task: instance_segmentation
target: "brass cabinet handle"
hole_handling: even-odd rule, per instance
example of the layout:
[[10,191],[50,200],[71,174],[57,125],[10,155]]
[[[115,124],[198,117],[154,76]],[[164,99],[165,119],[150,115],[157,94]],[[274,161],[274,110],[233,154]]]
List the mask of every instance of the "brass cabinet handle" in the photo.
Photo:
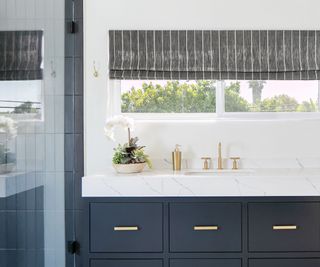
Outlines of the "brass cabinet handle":
[[294,225],[274,225],[273,228],[273,230],[297,230],[298,228],[298,226]]
[[194,231],[215,231],[219,230],[219,227],[217,226],[195,226],[193,227]]
[[116,226],[115,228],[114,226],[114,231],[138,231],[139,229],[139,227],[137,226]]

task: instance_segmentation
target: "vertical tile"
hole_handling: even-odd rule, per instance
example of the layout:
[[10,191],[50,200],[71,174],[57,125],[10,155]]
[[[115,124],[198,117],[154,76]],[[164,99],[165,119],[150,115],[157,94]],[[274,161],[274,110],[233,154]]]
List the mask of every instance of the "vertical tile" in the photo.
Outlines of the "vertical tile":
[[8,250],[6,254],[6,263],[8,267],[11,266],[22,266],[21,264],[19,265],[19,258],[21,262],[21,256],[20,258],[16,250],[11,250],[13,251]]
[[54,100],[55,110],[54,108],[55,116],[54,114],[55,125],[54,132],[56,133],[63,134],[64,132],[64,96],[60,95],[58,96],[54,96]]
[[74,1],[75,3],[75,17],[76,19],[80,19],[83,18],[83,0],[76,0]]
[[82,182],[83,172],[76,172],[74,175],[74,188],[75,200],[75,204],[74,208],[78,210],[82,210],[83,208],[83,200],[81,196],[82,188]]
[[[65,209],[71,211],[74,207],[74,191],[75,187],[74,184],[74,177],[73,172],[68,171],[70,172],[65,172]],[[66,223],[67,225],[69,224],[67,223]]]
[[34,20],[36,16],[35,0],[28,0],[28,4],[26,6],[26,10],[25,8],[26,14],[26,19],[29,20]]
[[16,154],[17,160],[17,165],[16,167],[18,172],[24,172],[26,168],[26,141],[25,136],[24,134],[20,134],[16,137],[17,143],[17,150]]
[[4,198],[0,198],[0,212],[6,209],[6,199]]
[[[44,176],[44,196],[45,210],[48,211],[54,211],[55,209],[55,190],[56,192],[55,184],[56,186],[55,179],[55,173],[53,172],[46,172]],[[51,227],[52,225],[51,224],[47,226],[49,227],[47,228],[52,229]]]
[[44,209],[44,173],[42,172],[36,172],[36,204],[35,202],[36,210],[39,211],[43,211]]
[[38,267],[42,267],[45,266],[44,255],[44,250],[42,249],[40,249],[36,251],[36,265],[34,266]]
[[83,126],[84,128],[83,121],[83,115],[84,117],[83,108],[83,96],[75,96],[75,112],[74,110],[75,118],[75,133],[83,133]]
[[23,266],[28,267],[35,267],[36,265],[36,250],[32,249],[31,250],[27,250],[25,254],[25,256],[26,260],[24,264],[26,264]]
[[25,1],[17,0],[15,1],[16,6],[15,11],[15,19],[21,20],[25,20],[26,16],[26,3]]
[[[71,33],[67,32],[66,33],[65,36],[66,39],[65,44],[65,57],[73,57],[75,54],[75,35]],[[68,28],[69,26],[70,20],[67,20],[65,23],[66,32],[67,30],[68,32]]]
[[0,251],[7,248],[6,231],[6,211],[0,211]]
[[[0,266],[8,267],[9,266],[7,262],[8,252],[7,250],[1,250],[0,248]],[[1,16],[1,12],[0,14]],[[1,236],[0,238],[1,240]],[[14,266],[13,264],[12,266]]]
[[74,95],[74,88],[75,84],[74,77],[74,59],[72,58],[65,58],[65,94],[68,95]]
[[25,267],[26,265],[26,252],[28,251],[24,250],[17,250],[13,252],[14,255],[16,259],[16,265],[14,266],[21,267]]
[[65,171],[73,171],[74,169],[74,135],[72,134],[65,134],[65,152],[64,156],[65,162]]
[[83,72],[82,58],[75,58],[75,94],[78,95],[83,95],[83,81],[84,77]]
[[[83,222],[85,218],[83,216],[83,211],[79,210],[76,210],[75,213],[75,226],[76,240],[84,240],[84,236],[85,232],[83,230]],[[76,257],[76,266],[82,266],[83,261],[82,258],[82,254],[74,256]],[[84,242],[82,248],[84,251],[88,249],[87,247],[84,247],[89,244],[86,244]]]
[[36,139],[34,134],[26,134],[26,171],[35,171],[36,167]]
[[48,20],[53,21],[51,20],[55,19],[54,8],[55,2],[54,4],[55,0],[46,0],[45,3],[45,18]]
[[16,232],[17,236],[17,249],[27,249],[26,239],[27,231],[26,227],[27,223],[26,218],[26,211],[22,210],[21,211],[17,211],[17,228]]
[[65,18],[68,19],[72,19],[73,17],[73,2],[75,1],[71,0],[65,0]]
[[74,161],[75,166],[75,170],[78,172],[83,173],[84,169],[84,145],[83,134],[75,134],[75,144],[76,142],[75,149],[75,163]]
[[[65,194],[64,176],[64,172],[56,172],[55,177],[55,210],[63,213],[65,208],[64,194]],[[62,216],[63,218],[64,220],[64,216]]]
[[[65,43],[64,33],[65,27],[65,22],[64,18],[56,18],[54,21],[54,50],[54,54],[56,58],[62,58],[66,55],[64,53]],[[56,1],[60,3],[63,1]],[[62,14],[63,16],[63,14],[60,10],[60,14]]]
[[36,219],[35,224],[36,222],[36,230],[37,228],[36,235],[36,249],[41,252],[42,251],[43,251],[45,247],[44,244],[44,212],[42,211],[36,211]]
[[9,211],[10,210],[16,210],[17,208],[17,196],[18,195],[14,194],[17,190],[17,180],[19,176],[13,176],[11,180],[10,178],[9,186],[7,183],[7,188],[8,192],[10,195],[4,199],[5,205],[5,209]]
[[35,169],[37,172],[44,171],[45,169],[45,135],[43,134],[36,134],[35,137]]
[[7,211],[9,212],[5,212],[6,226],[5,224],[6,231],[5,235],[6,237],[6,248],[9,249],[16,249],[17,247],[17,212],[15,211]]
[[54,61],[54,70],[56,74],[56,76],[52,78],[53,81],[54,95],[58,96],[62,96],[66,93],[65,92],[64,86],[65,86],[64,82],[65,68],[64,63],[65,65],[65,61],[62,55],[61,57],[55,58]]
[[7,18],[11,19],[15,19],[16,17],[16,5],[15,1],[7,1],[6,6],[6,8]]
[[36,212],[34,211],[26,211],[26,243],[28,250],[32,250],[36,249],[36,230],[37,232],[36,225]]
[[75,44],[74,53],[75,57],[82,58],[83,56],[83,21],[82,19],[78,19],[76,20],[77,26],[77,31],[75,35],[74,33],[75,40]]
[[[53,3],[54,17],[55,20],[63,20],[65,17],[65,12],[62,11],[64,11],[66,6],[65,5],[65,1],[63,1],[59,0],[59,1],[52,0]],[[63,33],[65,32],[61,31],[62,36],[61,37],[63,37]],[[60,38],[62,39],[64,38]]]
[[2,0],[1,2],[0,0],[0,19],[1,17],[4,21],[6,19],[7,15],[6,11],[7,9],[6,4],[7,6],[7,2],[6,0]]
[[17,204],[16,210],[25,210],[26,208],[26,174],[25,172],[16,176],[17,190],[18,194],[16,194]]
[[65,109],[64,120],[65,128],[64,126],[65,132],[66,133],[73,133],[74,131],[74,116],[75,118],[74,111],[75,105],[73,96],[65,96]]
[[54,103],[54,98],[52,95],[48,96],[48,95],[44,97],[44,114],[45,132],[48,133],[54,133],[54,119],[55,111],[54,113],[55,108]]
[[55,139],[54,134],[46,134],[45,139],[45,166],[46,172],[54,172],[55,170]]
[[63,158],[64,152],[64,134],[56,134],[54,135],[55,141],[55,162],[55,172],[63,172],[64,170],[64,156]]
[[42,0],[35,0],[35,7],[36,15],[36,19],[44,19],[46,17],[45,10],[46,2]]
[[32,172],[27,172],[26,177],[26,186],[29,190],[26,191],[26,209],[29,210],[35,210],[36,208],[36,176],[34,171]]

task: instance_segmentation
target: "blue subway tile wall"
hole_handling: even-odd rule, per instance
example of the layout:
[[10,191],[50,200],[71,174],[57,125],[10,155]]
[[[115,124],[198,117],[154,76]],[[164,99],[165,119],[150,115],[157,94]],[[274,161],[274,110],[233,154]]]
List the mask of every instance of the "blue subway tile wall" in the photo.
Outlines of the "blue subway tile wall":
[[[66,242],[76,240],[81,243],[81,229],[77,225],[81,224],[82,205],[81,196],[81,179],[84,174],[84,156],[83,125],[83,0],[66,0],[66,32],[65,45],[66,49],[65,60],[65,76],[67,77],[65,81],[65,116],[64,120],[65,124],[65,148],[64,152],[65,178],[65,202]],[[73,255],[67,252],[66,255],[66,266],[73,266],[82,267],[81,254]],[[69,33],[69,26],[72,19],[75,23],[75,33]],[[74,9],[71,15],[71,1]]]

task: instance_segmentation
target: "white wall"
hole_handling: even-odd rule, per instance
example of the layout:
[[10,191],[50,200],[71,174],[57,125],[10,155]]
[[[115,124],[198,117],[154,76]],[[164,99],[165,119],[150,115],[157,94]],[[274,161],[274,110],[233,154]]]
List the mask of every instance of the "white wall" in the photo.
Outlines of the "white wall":
[[[103,134],[103,126],[106,118],[107,98],[107,33],[109,29],[280,29],[320,29],[320,23],[318,13],[320,9],[320,0],[266,0],[262,1],[256,0],[160,0],[156,1],[144,0],[119,0],[115,1],[85,0],[85,124],[86,174],[100,173],[111,167],[112,148],[115,144],[107,140]],[[225,154],[234,154],[247,158],[291,158],[302,157],[313,158],[320,157],[320,137],[320,121],[280,122],[268,122],[234,122],[200,123],[194,124],[178,122],[146,124],[142,123],[138,125],[136,133],[140,138],[142,143],[148,147],[148,151],[153,159],[169,158],[175,143],[182,144],[185,157],[197,159],[204,155],[216,156],[216,143],[221,140],[225,146]],[[95,60],[101,75],[97,78],[93,78],[93,62]]]

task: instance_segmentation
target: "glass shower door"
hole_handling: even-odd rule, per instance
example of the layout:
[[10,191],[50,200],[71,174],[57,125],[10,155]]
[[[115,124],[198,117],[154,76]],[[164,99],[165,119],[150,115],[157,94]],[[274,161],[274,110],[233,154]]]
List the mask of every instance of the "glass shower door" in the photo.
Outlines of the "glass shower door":
[[65,217],[65,171],[64,152],[65,128],[64,120],[65,80],[64,73],[65,51],[65,0],[0,0],[0,267],[64,267],[66,262]]

